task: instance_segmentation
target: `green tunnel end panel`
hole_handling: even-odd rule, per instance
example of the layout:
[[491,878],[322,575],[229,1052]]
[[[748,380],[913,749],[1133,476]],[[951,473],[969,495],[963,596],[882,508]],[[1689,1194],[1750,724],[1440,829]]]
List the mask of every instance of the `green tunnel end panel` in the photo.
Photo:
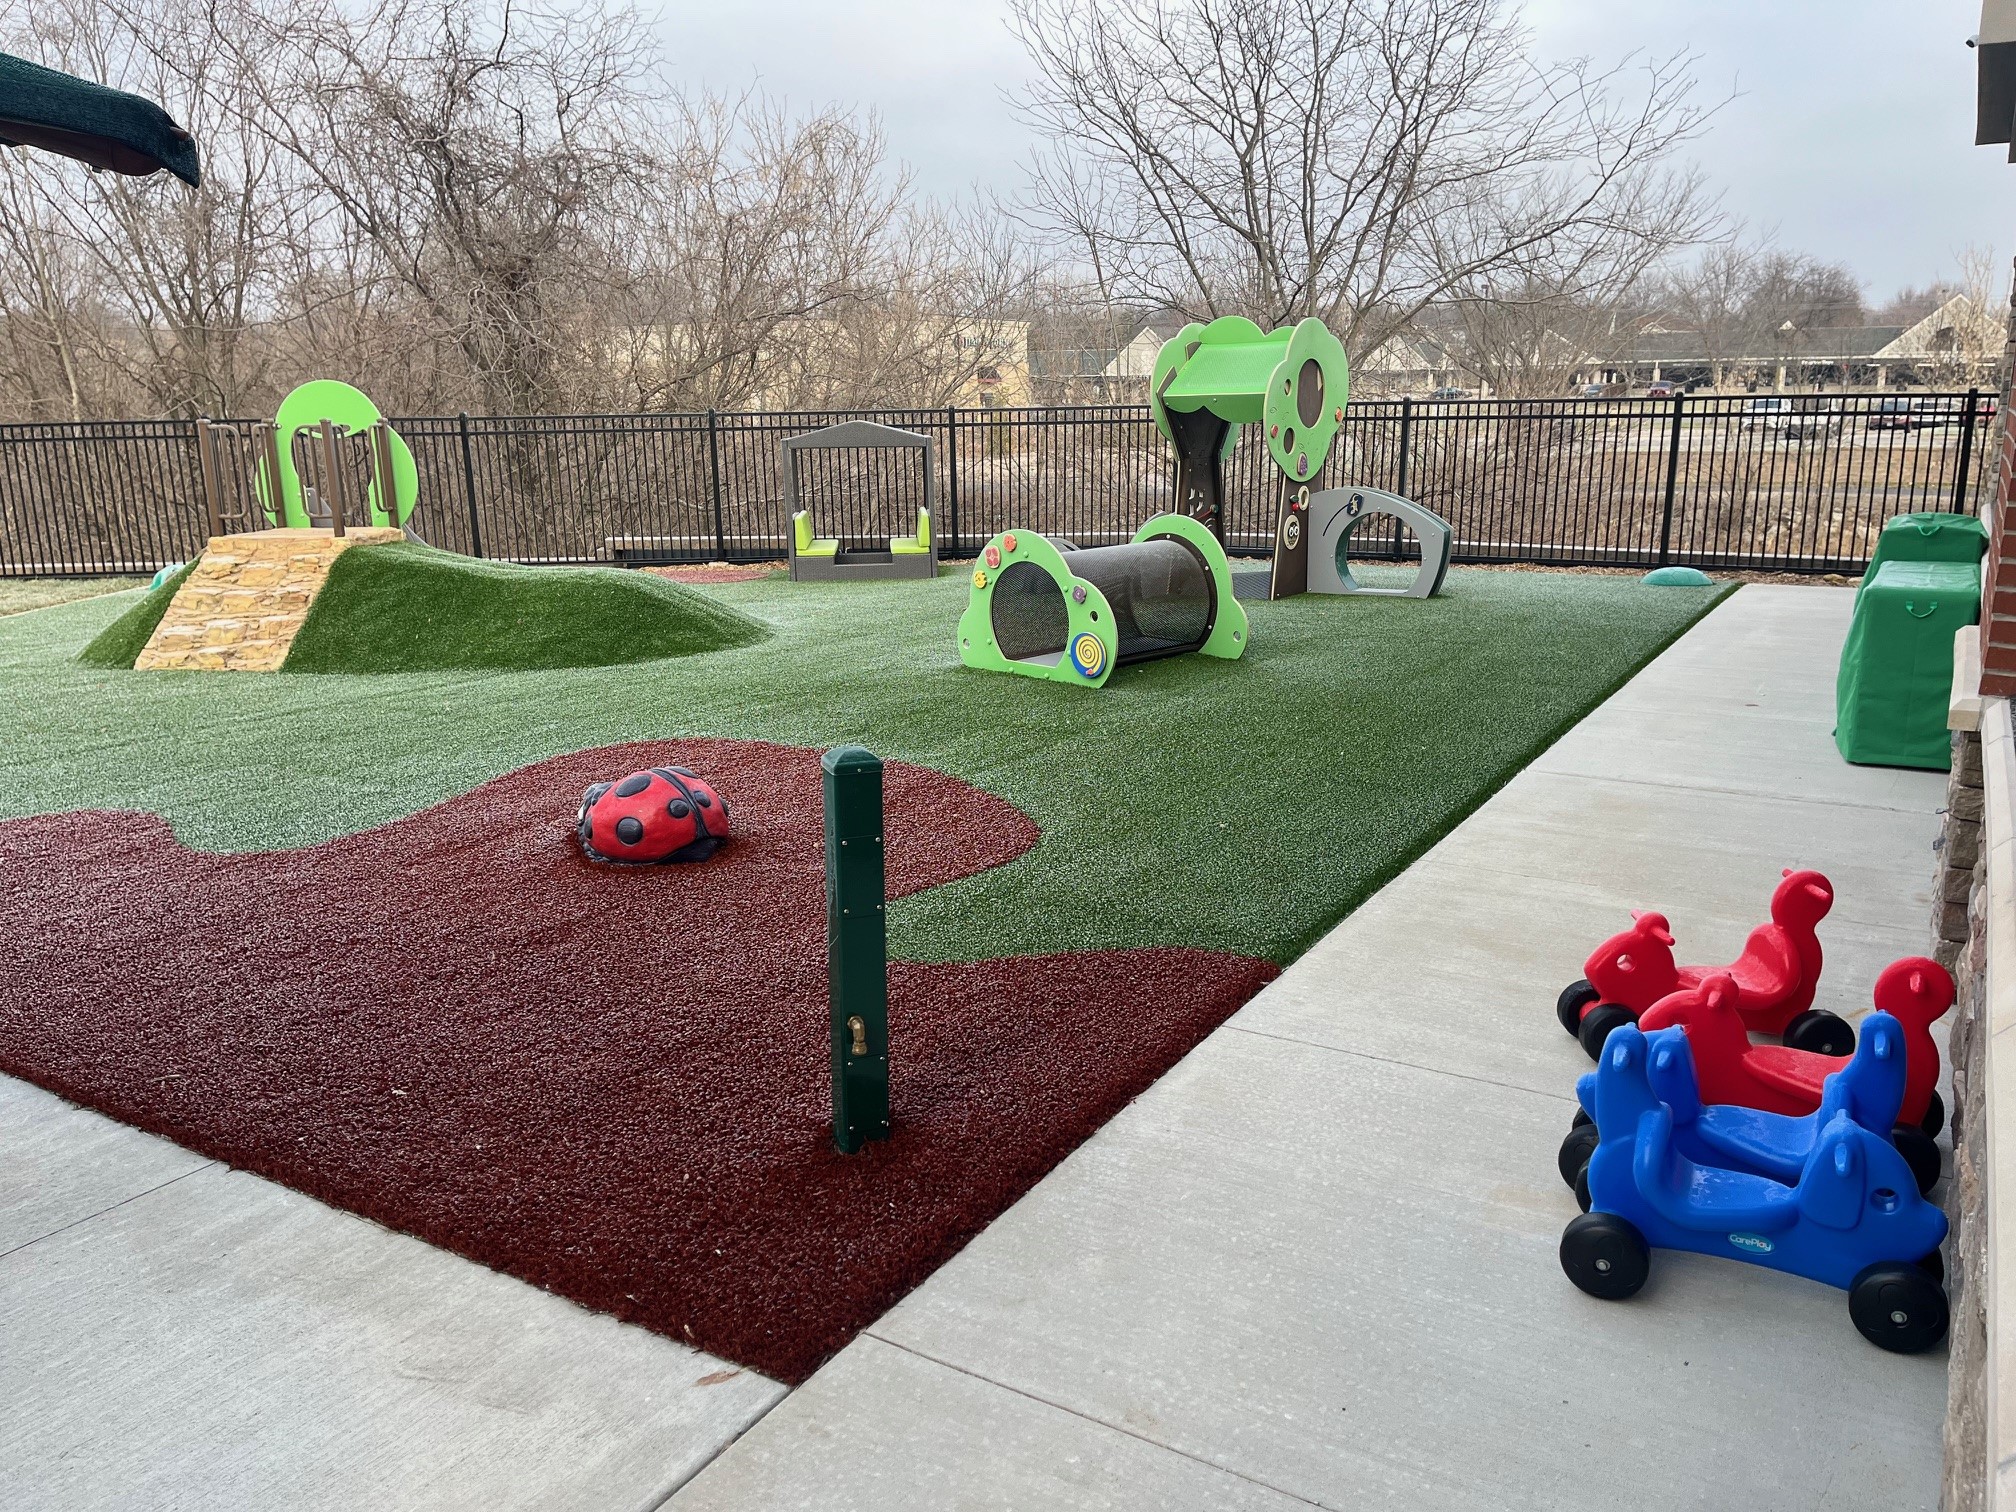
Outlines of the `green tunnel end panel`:
[[[1076,578],[1064,561],[1067,554],[1048,538],[1032,531],[1008,531],[990,539],[970,574],[969,602],[959,622],[960,654],[965,665],[984,670],[1009,672],[1089,687],[1104,686],[1115,661],[1112,610],[1099,588]],[[1031,656],[1011,656],[997,641],[993,601],[1005,578],[1021,569],[1033,569],[1048,575],[1060,593],[1066,622],[1062,649]]]
[[1219,541],[1203,523],[1183,515],[1170,514],[1153,517],[1136,532],[1135,543],[1165,537],[1180,539],[1197,551],[1211,579],[1215,603],[1212,627],[1197,654],[1235,660],[1242,657],[1250,638],[1250,623],[1245,610],[1235,596],[1229,565]]
[[[1113,607],[1099,585],[1073,572],[1072,552],[1034,531],[1009,531],[991,538],[971,570],[968,603],[958,625],[961,662],[976,669],[1016,673],[1084,687],[1104,687],[1120,659],[1119,627]],[[1229,565],[1216,538],[1200,523],[1180,515],[1162,515],[1149,520],[1135,535],[1130,546],[1169,537],[1184,542],[1203,563],[1213,600],[1210,624],[1195,652],[1225,659],[1242,657],[1251,634],[1246,612],[1233,595]],[[1044,614],[1054,616],[1029,646],[1002,643],[1013,625],[996,619],[996,595],[1005,591],[1025,603],[1041,600]]]

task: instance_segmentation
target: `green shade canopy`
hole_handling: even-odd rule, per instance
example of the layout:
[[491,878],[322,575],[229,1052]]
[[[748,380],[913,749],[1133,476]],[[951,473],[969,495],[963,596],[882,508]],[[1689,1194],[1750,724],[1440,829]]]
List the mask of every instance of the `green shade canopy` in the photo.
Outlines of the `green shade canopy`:
[[201,183],[198,153],[193,137],[158,106],[148,100],[52,70],[0,52],[0,144],[36,147],[126,175],[145,176],[165,169],[194,187]]

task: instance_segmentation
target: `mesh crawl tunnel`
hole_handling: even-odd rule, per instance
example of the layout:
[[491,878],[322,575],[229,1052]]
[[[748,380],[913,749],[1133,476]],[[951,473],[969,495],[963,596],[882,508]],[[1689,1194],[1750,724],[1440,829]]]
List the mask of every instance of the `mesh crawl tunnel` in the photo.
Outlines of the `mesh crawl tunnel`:
[[1180,515],[1151,518],[1128,544],[1084,549],[1031,532],[1006,532],[990,540],[972,574],[969,602],[960,622],[960,651],[966,665],[1097,687],[1118,667],[1191,652],[1229,659],[1241,657],[1248,639],[1247,615],[1234,597],[1224,550],[1204,524]]

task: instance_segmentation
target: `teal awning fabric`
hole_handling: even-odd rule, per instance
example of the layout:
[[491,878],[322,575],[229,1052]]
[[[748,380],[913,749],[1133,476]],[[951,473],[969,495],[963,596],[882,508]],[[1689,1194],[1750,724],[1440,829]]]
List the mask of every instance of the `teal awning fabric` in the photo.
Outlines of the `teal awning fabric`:
[[159,106],[142,98],[40,66],[0,52],[0,144],[37,147],[123,174],[143,176],[165,169],[194,187],[201,181],[195,140]]

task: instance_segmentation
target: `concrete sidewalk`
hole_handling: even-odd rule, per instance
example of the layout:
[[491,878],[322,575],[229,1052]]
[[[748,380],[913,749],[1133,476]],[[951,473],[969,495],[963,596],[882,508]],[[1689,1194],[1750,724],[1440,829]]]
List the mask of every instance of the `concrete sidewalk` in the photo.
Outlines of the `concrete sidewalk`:
[[1847,767],[1830,743],[1834,666],[1852,598],[1845,589],[1744,588],[1312,951],[912,1295],[735,1443],[672,1501],[677,1509],[936,1508],[1931,1508],[1937,1499],[1945,1356],[1891,1357],[1859,1337],[1840,1292],[1737,1264],[1659,1253],[1646,1291],[1628,1305],[1593,1302],[1565,1281],[1554,1252],[1575,1205],[1553,1162],[1586,1060],[1553,1020],[1553,996],[1632,904],[1664,907],[1687,960],[1731,959],[1786,864],[1819,866],[1837,884],[1820,1003],[1855,1017],[1881,963],[1924,950],[1940,775]]
[[652,1508],[782,1396],[782,1385],[76,1107],[25,1083],[0,1076],[0,1502],[8,1511],[114,1509]]

